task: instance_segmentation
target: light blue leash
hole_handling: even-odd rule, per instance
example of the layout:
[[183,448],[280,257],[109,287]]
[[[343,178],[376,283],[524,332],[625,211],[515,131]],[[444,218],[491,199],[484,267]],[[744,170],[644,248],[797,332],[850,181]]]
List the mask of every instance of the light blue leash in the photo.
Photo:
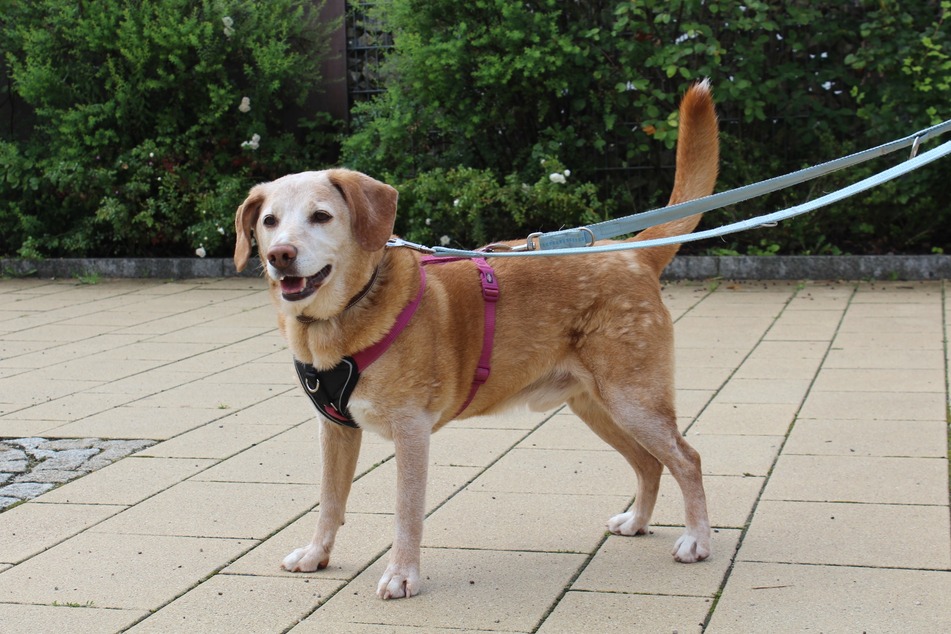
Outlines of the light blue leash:
[[[591,254],[684,243],[722,236],[771,224],[816,210],[887,182],[951,153],[951,140],[922,154],[917,154],[919,146],[928,140],[951,130],[951,119],[903,138],[873,148],[802,170],[710,196],[578,228],[530,235],[525,246],[500,250],[476,251],[424,246],[401,240],[392,240],[388,246],[411,248],[438,256],[455,257],[512,257]],[[817,178],[842,169],[891,153],[912,146],[911,158],[900,164],[812,201],[778,211],[704,231],[658,239],[607,245],[592,246],[595,241],[613,238],[699,213],[710,211],[741,202]]]

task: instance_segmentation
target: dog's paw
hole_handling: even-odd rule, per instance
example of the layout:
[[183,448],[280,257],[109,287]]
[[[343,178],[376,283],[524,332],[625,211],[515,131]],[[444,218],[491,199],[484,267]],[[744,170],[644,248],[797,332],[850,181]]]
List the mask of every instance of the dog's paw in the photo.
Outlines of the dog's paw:
[[414,565],[402,565],[390,563],[379,582],[376,594],[383,599],[409,598],[419,593],[420,581],[418,566]]
[[608,520],[607,527],[610,532],[618,535],[631,536],[642,535],[648,533],[648,523],[641,519],[637,518],[633,512],[629,511],[621,514],[616,515]]
[[676,561],[683,563],[694,563],[708,558],[711,553],[710,545],[708,540],[699,540],[688,533],[684,533],[676,542],[672,554]]
[[281,565],[282,569],[292,572],[312,572],[321,569],[326,568],[329,563],[330,555],[325,549],[318,545],[310,544],[306,547],[297,549],[285,557]]

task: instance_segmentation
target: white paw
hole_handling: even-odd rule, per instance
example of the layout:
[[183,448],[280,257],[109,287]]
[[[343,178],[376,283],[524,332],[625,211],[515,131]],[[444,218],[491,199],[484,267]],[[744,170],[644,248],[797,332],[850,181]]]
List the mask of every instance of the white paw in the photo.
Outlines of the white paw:
[[642,535],[647,533],[649,528],[647,522],[635,517],[634,513],[629,511],[615,516],[609,519],[607,523],[607,527],[609,531],[615,534],[629,536]]
[[325,549],[318,545],[310,544],[307,547],[297,549],[284,558],[281,567],[285,570],[292,572],[311,572],[325,568],[329,564],[330,554]]
[[708,558],[711,553],[710,545],[708,540],[699,540],[688,533],[684,533],[676,542],[672,553],[676,561],[683,563],[694,563]]
[[379,582],[376,594],[383,599],[409,598],[419,593],[420,585],[420,579],[417,565],[402,565],[390,563]]

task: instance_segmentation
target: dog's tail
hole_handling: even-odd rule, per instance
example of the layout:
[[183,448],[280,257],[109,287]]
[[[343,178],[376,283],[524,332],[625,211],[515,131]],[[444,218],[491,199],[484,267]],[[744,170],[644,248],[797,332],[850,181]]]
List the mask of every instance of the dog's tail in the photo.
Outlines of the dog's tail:
[[[679,135],[676,156],[676,169],[674,186],[668,206],[713,194],[719,163],[718,125],[709,80],[703,80],[689,88],[680,105]],[[692,216],[647,228],[636,236],[632,241],[638,241],[685,234],[694,230],[703,214],[697,214]],[[649,264],[658,277],[674,257],[680,245],[654,247],[642,250],[644,262]]]

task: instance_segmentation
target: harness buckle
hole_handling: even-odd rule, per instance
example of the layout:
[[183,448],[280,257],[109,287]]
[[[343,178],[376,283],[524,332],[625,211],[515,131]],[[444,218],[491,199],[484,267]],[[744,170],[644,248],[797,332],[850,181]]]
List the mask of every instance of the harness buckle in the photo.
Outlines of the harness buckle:
[[490,368],[485,366],[479,365],[476,369],[474,377],[473,382],[480,385],[485,383],[488,379],[490,372]]

